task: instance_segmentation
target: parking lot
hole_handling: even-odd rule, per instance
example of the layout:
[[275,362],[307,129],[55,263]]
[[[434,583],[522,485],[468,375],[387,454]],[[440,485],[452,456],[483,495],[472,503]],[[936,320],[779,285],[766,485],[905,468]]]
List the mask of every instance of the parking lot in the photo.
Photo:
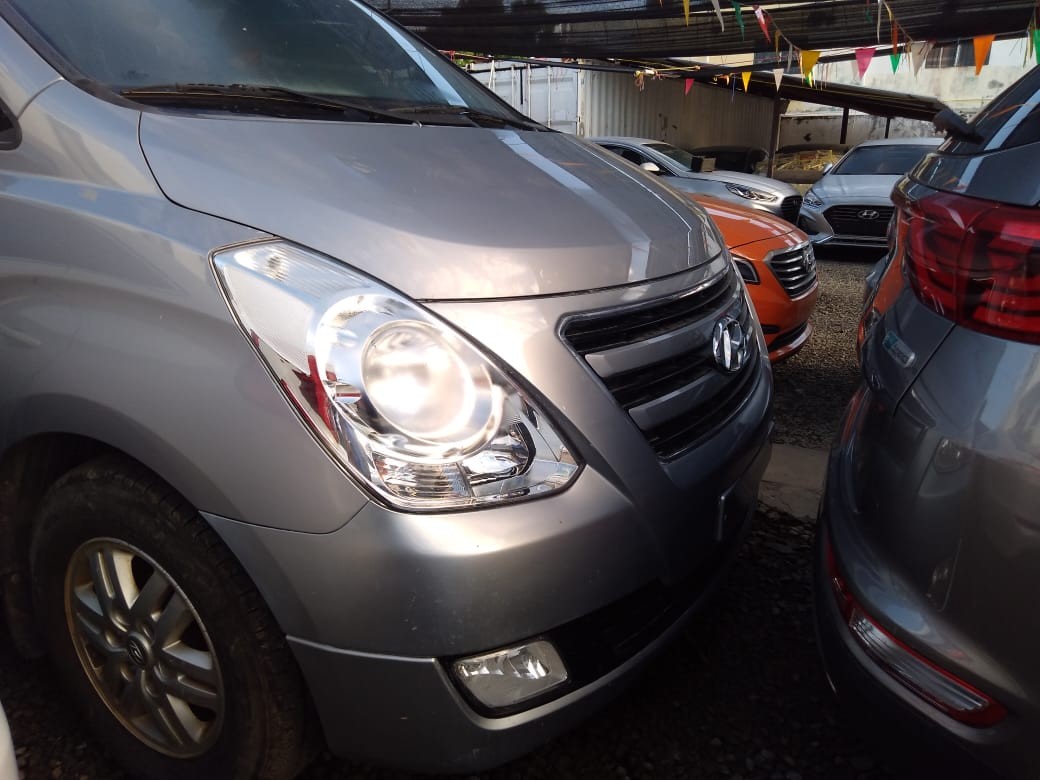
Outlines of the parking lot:
[[[844,725],[829,692],[818,661],[812,629],[810,583],[811,520],[793,518],[762,507],[754,529],[718,599],[658,661],[640,683],[591,720],[529,756],[486,776],[490,778],[590,777],[601,778],[780,778],[874,778],[898,776],[870,744],[857,739],[855,729]],[[814,338],[800,354],[775,370],[777,442],[814,448],[826,447],[836,429],[842,407],[857,378],[853,344],[866,261],[823,259],[820,264],[822,295],[816,313]],[[19,661],[5,635],[0,638],[0,696],[11,722],[19,763],[26,778],[115,778],[123,776],[104,755],[57,686],[46,663]],[[347,777],[395,778],[399,775],[322,756],[303,777],[310,779]]]

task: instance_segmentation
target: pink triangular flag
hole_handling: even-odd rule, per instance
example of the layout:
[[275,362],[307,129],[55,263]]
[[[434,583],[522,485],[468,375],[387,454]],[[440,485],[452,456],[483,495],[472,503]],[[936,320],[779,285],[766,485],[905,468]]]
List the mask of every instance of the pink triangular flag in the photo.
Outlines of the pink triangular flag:
[[860,79],[862,80],[873,59],[877,47],[864,47],[855,49],[857,65]]
[[685,81],[684,91],[684,95],[688,95],[691,90],[694,83],[694,79],[690,78],[686,78]]

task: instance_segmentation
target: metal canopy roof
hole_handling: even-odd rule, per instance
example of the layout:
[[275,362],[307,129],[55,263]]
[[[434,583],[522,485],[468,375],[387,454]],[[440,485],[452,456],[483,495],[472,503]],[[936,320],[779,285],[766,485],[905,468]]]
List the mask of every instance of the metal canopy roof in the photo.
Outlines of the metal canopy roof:
[[[654,58],[773,51],[775,45],[759,30],[750,2],[743,3],[745,31],[741,36],[731,2],[721,2],[726,31],[721,29],[710,0],[691,0],[690,25],[684,24],[682,0],[366,0],[372,6],[385,11],[438,48],[506,55],[599,58]],[[878,35],[878,4],[872,0],[775,0],[760,4],[769,11],[771,31],[778,26],[788,40],[800,49],[825,49],[891,43],[891,25],[885,12]],[[1037,0],[886,0],[905,35],[917,40],[953,40],[983,34],[1024,33],[1037,6]]]
[[[772,73],[754,72],[749,82],[748,92],[770,98],[778,98],[849,109],[886,117],[903,117],[929,121],[946,106],[936,98],[932,97],[829,82],[825,83],[817,82],[815,87],[809,86],[802,78],[794,76],[784,76],[778,91]],[[700,82],[711,82],[710,77],[699,76],[696,72],[687,75]],[[738,85],[737,89],[744,89]]]

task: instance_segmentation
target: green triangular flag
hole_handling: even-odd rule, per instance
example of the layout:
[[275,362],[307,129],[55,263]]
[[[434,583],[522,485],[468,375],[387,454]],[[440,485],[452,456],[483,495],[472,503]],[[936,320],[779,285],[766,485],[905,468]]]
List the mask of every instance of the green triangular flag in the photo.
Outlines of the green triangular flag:
[[895,49],[890,55],[890,59],[893,73],[896,73],[899,67],[901,61],[902,53],[900,49]]
[[741,38],[743,41],[745,37],[745,29],[741,4],[738,0],[732,0],[732,5],[735,13],[736,21],[740,30]]
[[1032,36],[1034,45],[1034,53],[1035,53],[1038,65],[1040,65],[1040,27],[1034,27]]

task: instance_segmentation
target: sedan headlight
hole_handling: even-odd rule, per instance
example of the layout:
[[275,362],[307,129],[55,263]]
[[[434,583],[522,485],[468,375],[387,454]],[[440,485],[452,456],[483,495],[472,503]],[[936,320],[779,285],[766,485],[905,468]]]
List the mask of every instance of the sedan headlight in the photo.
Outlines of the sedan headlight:
[[358,481],[397,508],[426,511],[475,506],[543,494],[563,488],[575,477],[579,467],[558,433],[524,391],[467,340],[412,301],[330,259],[284,242],[268,242],[230,248],[214,254],[214,268],[231,308],[248,337],[292,403],[319,438]]
[[743,198],[750,200],[766,202],[773,202],[779,199],[778,195],[760,190],[744,185],[732,183],[727,183],[725,186],[730,192]]
[[824,205],[823,201],[813,189],[810,189],[805,195],[802,202],[807,206],[816,209],[820,208]]

